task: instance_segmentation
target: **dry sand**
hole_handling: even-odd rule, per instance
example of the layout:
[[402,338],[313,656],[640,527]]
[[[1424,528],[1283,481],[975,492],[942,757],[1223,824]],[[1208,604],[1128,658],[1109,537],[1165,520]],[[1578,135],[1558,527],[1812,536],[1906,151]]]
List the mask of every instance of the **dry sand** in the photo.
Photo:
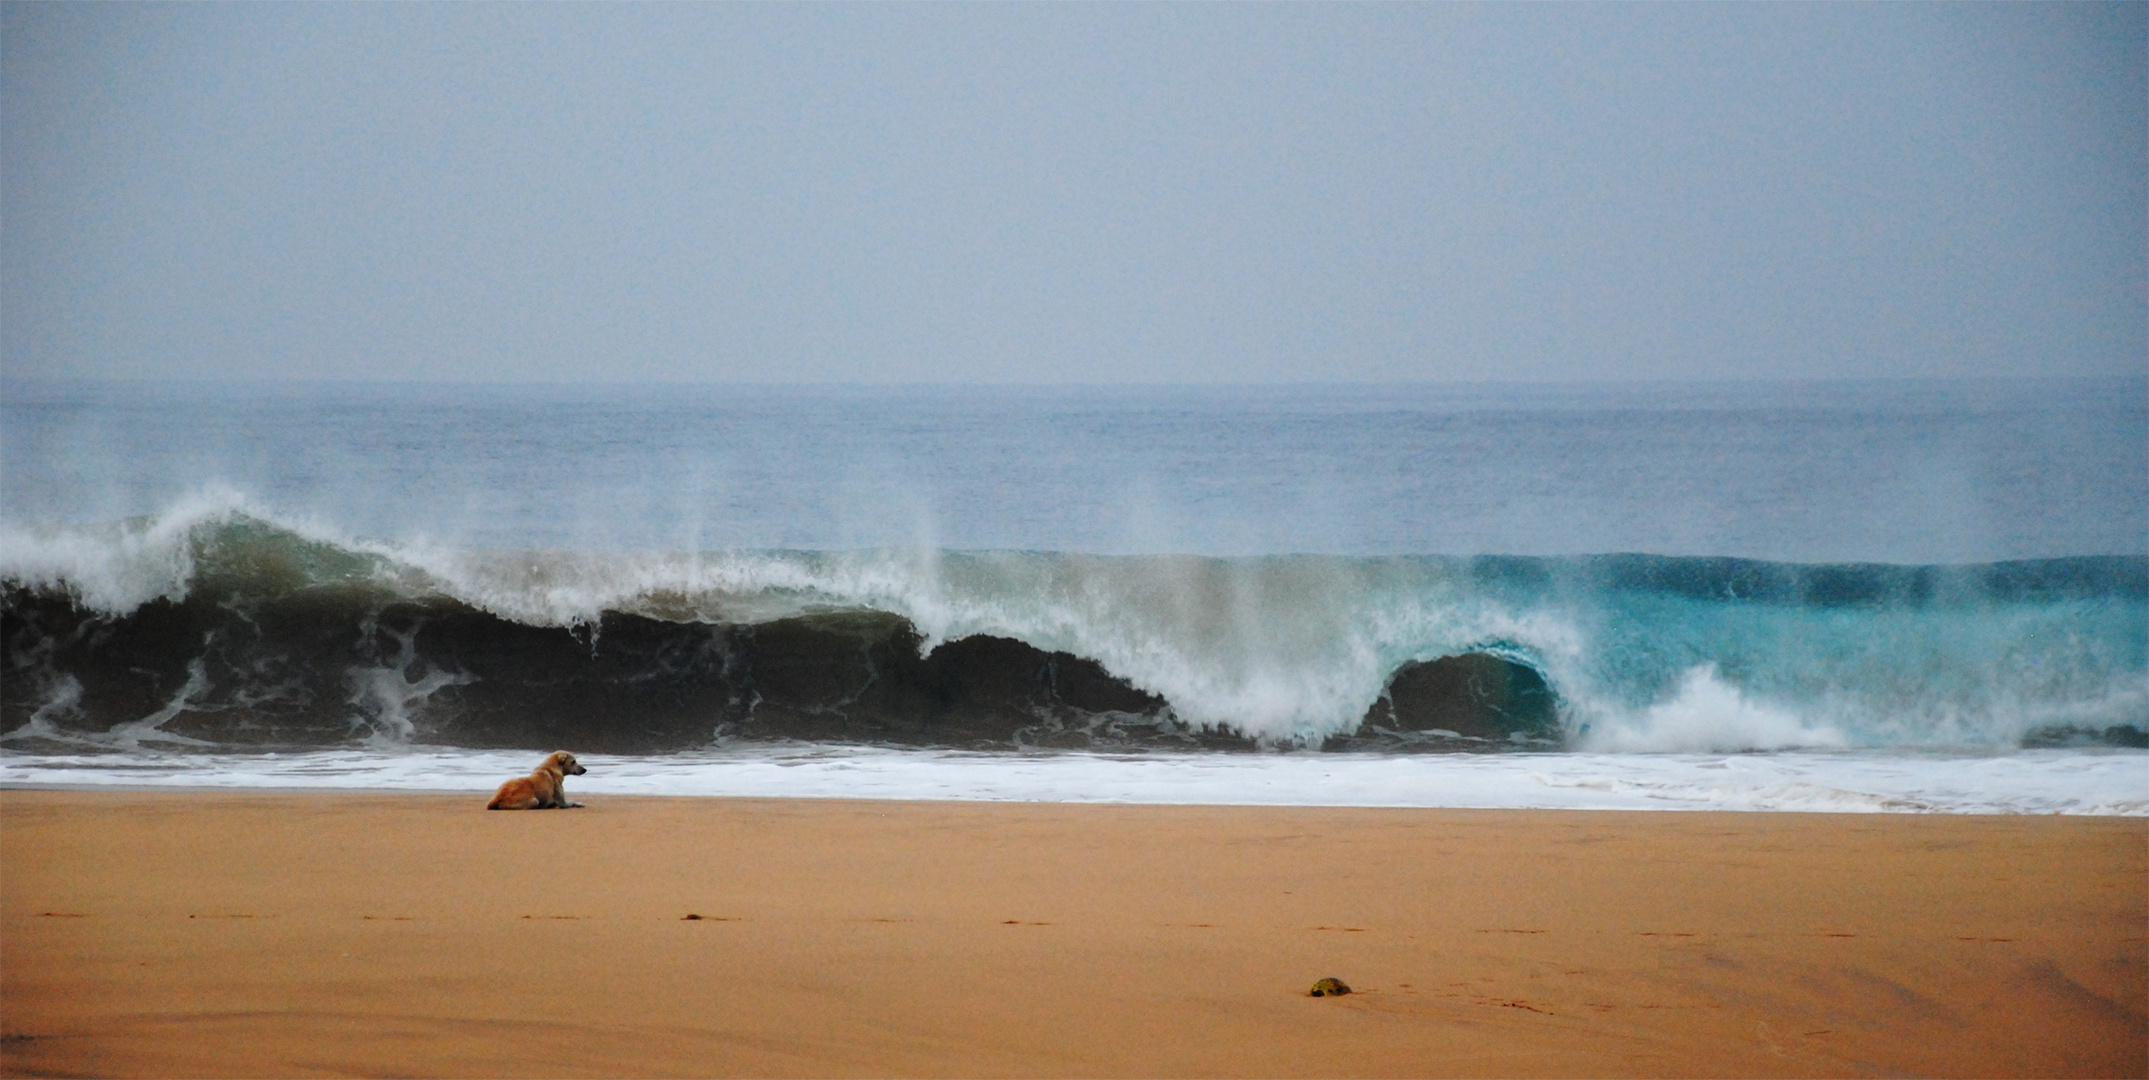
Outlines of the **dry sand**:
[[[8,1075],[1059,1075],[2149,1075],[2149,821],[2113,819],[1455,811],[591,798],[586,810],[486,814],[483,796],[0,791],[0,1066]],[[1341,999],[1305,996],[1326,975],[1359,991]]]

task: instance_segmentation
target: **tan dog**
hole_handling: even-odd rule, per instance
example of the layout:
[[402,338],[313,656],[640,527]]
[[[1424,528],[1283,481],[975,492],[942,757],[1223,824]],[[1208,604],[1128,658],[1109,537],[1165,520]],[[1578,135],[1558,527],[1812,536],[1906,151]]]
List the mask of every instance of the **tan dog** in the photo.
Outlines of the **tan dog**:
[[570,752],[558,751],[548,756],[530,776],[513,779],[504,783],[486,809],[511,809],[577,808],[584,804],[569,800],[564,793],[564,776],[584,774],[587,770],[579,764]]

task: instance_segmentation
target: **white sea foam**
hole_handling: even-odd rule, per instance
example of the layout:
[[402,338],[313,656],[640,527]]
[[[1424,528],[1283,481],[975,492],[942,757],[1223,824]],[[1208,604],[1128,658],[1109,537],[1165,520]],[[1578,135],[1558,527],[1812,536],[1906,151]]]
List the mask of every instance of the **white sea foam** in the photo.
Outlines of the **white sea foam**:
[[1831,727],[1816,724],[1790,710],[1756,700],[1721,680],[1714,665],[1701,665],[1684,672],[1672,697],[1635,712],[1600,711],[1602,718],[1577,738],[1582,749],[1609,752],[1727,752],[1797,748],[1835,748],[1847,745],[1848,739]]
[[[1310,753],[1105,755],[1072,753],[1017,755],[793,745],[739,747],[693,754],[640,757],[581,754],[590,771],[574,788],[601,811],[603,797],[636,795],[1167,804],[1607,810],[1672,810],[2149,816],[2149,753],[2138,751],[2033,751],[1992,755],[1872,753],[1371,755]],[[28,755],[0,751],[0,786],[484,792],[533,765],[532,752],[351,749],[281,754],[167,753]]]

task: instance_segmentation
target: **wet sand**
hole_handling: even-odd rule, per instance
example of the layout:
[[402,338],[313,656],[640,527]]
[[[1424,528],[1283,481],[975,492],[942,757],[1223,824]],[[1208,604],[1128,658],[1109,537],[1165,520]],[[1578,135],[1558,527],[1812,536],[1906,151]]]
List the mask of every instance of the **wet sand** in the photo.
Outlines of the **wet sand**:
[[[8,1075],[891,1076],[1464,1076],[2149,1075],[2149,820],[2113,819],[1254,808],[603,798],[573,812],[485,813],[485,796],[16,791],[0,791],[0,1071]],[[1327,975],[1358,991],[1337,999],[1305,995]]]

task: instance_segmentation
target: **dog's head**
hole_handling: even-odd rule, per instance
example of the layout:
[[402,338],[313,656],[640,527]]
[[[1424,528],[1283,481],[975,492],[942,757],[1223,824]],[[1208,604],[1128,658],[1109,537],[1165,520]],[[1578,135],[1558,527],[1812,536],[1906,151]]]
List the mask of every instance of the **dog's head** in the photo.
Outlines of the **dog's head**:
[[548,769],[556,769],[563,775],[583,775],[587,770],[580,765],[572,754],[566,751],[558,751],[549,756],[542,767]]

